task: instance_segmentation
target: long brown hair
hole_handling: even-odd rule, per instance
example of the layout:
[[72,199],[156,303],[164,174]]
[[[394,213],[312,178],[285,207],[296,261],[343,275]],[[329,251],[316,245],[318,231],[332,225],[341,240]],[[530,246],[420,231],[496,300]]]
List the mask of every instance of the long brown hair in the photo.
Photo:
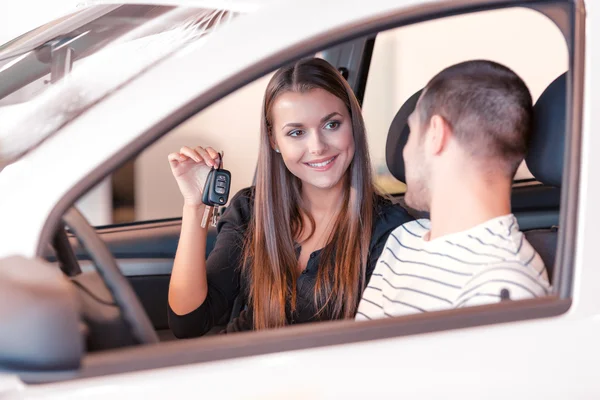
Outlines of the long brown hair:
[[329,319],[353,318],[364,287],[366,266],[372,229],[375,191],[372,179],[370,161],[364,123],[359,104],[350,86],[337,70],[325,60],[313,58],[299,61],[276,72],[267,86],[263,103],[260,144],[253,213],[246,238],[244,256],[243,269],[249,281],[249,302],[253,309],[254,329],[281,327],[286,324],[286,311],[291,312],[295,309],[296,283],[299,273],[294,241],[305,229],[302,215],[306,215],[310,221],[312,234],[315,228],[314,220],[302,203],[301,190],[301,181],[286,168],[282,158],[272,149],[270,140],[272,119],[271,110],[276,98],[286,92],[306,92],[319,88],[327,91],[343,101],[351,115],[355,152],[344,178],[344,200],[326,245],[321,255],[314,296],[314,300],[319,314],[326,313]]

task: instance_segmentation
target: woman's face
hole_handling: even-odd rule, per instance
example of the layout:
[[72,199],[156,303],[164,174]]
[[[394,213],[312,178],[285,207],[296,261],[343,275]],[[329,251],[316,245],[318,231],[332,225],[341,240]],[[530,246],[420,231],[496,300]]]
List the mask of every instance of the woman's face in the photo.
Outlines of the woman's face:
[[351,117],[342,100],[323,89],[314,89],[305,93],[287,92],[280,95],[275,101],[271,109],[272,131],[272,144],[274,148],[279,150],[285,164],[288,169],[306,185],[311,185],[317,188],[326,189],[334,187],[341,181],[353,158],[355,149]]

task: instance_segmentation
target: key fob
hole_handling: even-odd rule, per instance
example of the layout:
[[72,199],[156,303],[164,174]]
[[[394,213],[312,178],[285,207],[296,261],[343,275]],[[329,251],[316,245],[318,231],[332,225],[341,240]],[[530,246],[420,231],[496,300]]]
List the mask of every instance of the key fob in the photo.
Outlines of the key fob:
[[230,172],[224,169],[213,169],[209,172],[203,193],[203,198],[202,200],[205,205],[212,206],[222,206],[226,204],[228,200],[230,188],[231,178]]

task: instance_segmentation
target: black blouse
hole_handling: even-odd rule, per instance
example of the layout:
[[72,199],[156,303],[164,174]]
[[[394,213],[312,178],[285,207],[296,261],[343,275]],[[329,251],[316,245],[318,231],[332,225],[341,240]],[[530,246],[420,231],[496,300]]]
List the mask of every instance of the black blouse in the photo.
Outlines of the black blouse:
[[[243,242],[251,217],[254,200],[253,196],[254,188],[246,188],[237,193],[218,222],[216,243],[206,262],[208,292],[205,301],[196,310],[184,315],[178,315],[168,306],[169,326],[176,337],[183,338],[202,336],[215,326],[226,324],[238,294],[245,298],[247,285],[241,272],[241,261],[243,254]],[[413,219],[404,208],[379,196],[376,202],[374,223],[366,272],[368,282],[389,235],[395,228]],[[309,322],[327,319],[327,315],[314,316],[317,311],[314,301],[314,293],[321,250],[317,250],[311,254],[306,268],[297,280],[297,290],[296,309],[288,318],[288,324]],[[251,309],[244,309],[237,318],[227,324],[224,332],[252,330],[253,320]],[[296,248],[298,257],[300,248]]]

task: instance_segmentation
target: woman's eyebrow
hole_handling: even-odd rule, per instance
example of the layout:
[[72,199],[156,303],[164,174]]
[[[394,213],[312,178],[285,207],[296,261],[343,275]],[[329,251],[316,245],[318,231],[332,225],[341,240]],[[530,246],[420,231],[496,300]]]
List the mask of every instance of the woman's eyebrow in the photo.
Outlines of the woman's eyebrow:
[[295,123],[291,122],[293,123],[288,123],[286,124],[281,128],[282,130],[286,128],[287,127],[295,128],[299,128],[303,127],[303,124],[299,123]]
[[341,117],[343,116],[338,112],[332,112],[321,119],[322,124],[324,122],[325,122],[333,117],[333,116],[338,115]]
[[[342,114],[338,112],[332,112],[321,119],[321,123],[325,122],[333,117],[333,116],[338,115],[342,118]],[[281,128],[284,129],[287,127],[300,128],[304,126],[302,123],[299,123],[291,122],[286,124]]]

